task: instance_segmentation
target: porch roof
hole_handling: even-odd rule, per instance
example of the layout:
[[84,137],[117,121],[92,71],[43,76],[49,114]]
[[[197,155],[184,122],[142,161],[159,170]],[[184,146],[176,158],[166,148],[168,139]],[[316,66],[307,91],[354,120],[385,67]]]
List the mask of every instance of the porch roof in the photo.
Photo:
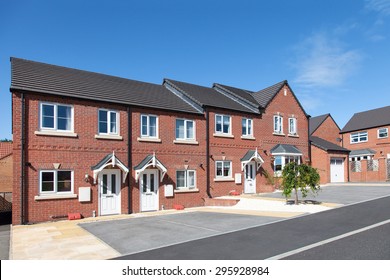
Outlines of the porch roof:
[[302,152],[296,147],[292,145],[286,144],[279,144],[275,146],[270,151],[272,155],[302,155]]
[[376,154],[376,151],[368,148],[369,149],[364,149],[352,150],[350,153],[350,157],[359,156],[373,155]]
[[264,162],[264,161],[258,152],[257,149],[255,150],[248,150],[247,152],[241,160],[241,166],[243,171],[245,167],[249,162],[254,161],[257,163],[257,169],[259,169]]
[[155,154],[152,155],[147,155],[139,164],[134,167],[135,172],[136,170],[135,179],[137,183],[139,178],[139,177],[142,172],[149,167],[151,167],[159,169],[161,173],[160,179],[161,183],[164,177],[167,172],[167,168],[156,158]]
[[91,167],[91,170],[93,170],[93,175],[94,181],[96,184],[98,174],[104,169],[109,166],[111,165],[113,167],[117,166],[124,174],[123,178],[123,182],[125,182],[128,172],[129,174],[129,169],[117,158],[114,152],[112,153],[107,155],[99,162],[95,165]]

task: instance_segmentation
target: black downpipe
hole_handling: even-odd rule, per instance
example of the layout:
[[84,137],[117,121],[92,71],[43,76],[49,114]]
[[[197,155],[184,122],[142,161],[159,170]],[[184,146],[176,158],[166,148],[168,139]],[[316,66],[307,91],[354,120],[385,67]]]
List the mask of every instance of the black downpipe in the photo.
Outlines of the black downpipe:
[[130,105],[127,109],[128,121],[127,127],[128,125],[128,133],[127,138],[128,136],[127,148],[128,150],[127,155],[127,159],[129,171],[128,178],[128,214],[132,214],[132,201],[131,192],[132,170],[132,131],[131,127],[132,121],[132,111]]
[[20,198],[21,204],[20,224],[25,224],[25,204],[24,206],[25,201],[24,196],[25,198],[25,98],[24,93],[21,93],[21,183],[20,181],[21,196]]
[[212,198],[212,196],[210,192],[210,146],[209,127],[209,112],[207,108],[205,108],[206,114],[206,162],[207,166],[206,173],[206,191],[209,198]]
[[312,164],[312,159],[311,146],[310,135],[311,137],[310,132],[310,120],[311,116],[307,116],[308,126],[307,125],[308,139],[308,154],[310,167]]

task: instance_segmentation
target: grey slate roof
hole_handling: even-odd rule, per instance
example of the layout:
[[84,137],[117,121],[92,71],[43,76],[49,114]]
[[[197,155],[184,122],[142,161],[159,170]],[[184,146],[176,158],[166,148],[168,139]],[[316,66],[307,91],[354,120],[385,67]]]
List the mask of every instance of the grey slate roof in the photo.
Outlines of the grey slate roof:
[[148,83],[122,78],[91,72],[42,63],[16,58],[11,58],[11,90],[16,90],[64,96],[115,103],[153,108],[200,114],[200,112],[178,97],[162,85]]
[[280,82],[257,92],[253,92],[252,95],[257,102],[262,108],[266,108],[267,106],[272,100],[275,96],[287,82],[286,80]]
[[201,106],[208,106],[217,108],[228,109],[243,112],[254,113],[254,111],[249,109],[228,97],[222,94],[215,90],[215,89],[197,85],[168,79],[164,79],[164,82],[172,86],[177,90],[181,92],[187,96],[192,100]]
[[312,136],[310,138],[311,144],[323,150],[328,151],[333,151],[349,153],[350,151],[347,149],[330,142],[318,137]]
[[214,82],[213,87],[217,88],[221,88],[221,89],[226,91],[238,97],[239,98],[243,99],[246,101],[251,103],[255,106],[260,106],[257,101],[256,101],[252,95],[253,91],[246,90],[238,88],[220,84]]
[[312,135],[318,128],[326,119],[326,118],[330,116],[330,114],[325,114],[323,115],[322,115],[310,118],[309,123],[309,134]]
[[347,123],[341,131],[343,133],[355,131],[372,128],[388,125],[390,125],[390,106],[384,107],[367,111],[356,113],[353,116]]
[[357,156],[372,155],[376,154],[376,151],[371,149],[360,149],[356,150],[353,150],[351,151],[349,156],[352,157]]
[[292,145],[286,144],[278,144],[272,148],[270,152],[272,153],[270,154],[302,154],[302,152],[296,147]]
[[248,161],[251,157],[252,159],[252,157],[256,151],[257,150],[248,150],[246,154],[245,154],[243,158],[241,158],[241,161]]

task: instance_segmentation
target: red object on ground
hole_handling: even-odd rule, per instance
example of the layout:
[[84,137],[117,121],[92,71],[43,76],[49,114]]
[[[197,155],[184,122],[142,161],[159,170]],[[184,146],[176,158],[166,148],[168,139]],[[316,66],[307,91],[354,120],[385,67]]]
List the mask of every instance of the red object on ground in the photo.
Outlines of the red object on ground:
[[182,205],[176,204],[172,206],[174,207],[173,208],[177,210],[184,210],[185,207]]
[[68,213],[68,220],[72,220],[81,219],[81,214],[79,213]]
[[239,192],[235,191],[231,191],[230,190],[229,195],[234,196],[238,196],[241,194]]

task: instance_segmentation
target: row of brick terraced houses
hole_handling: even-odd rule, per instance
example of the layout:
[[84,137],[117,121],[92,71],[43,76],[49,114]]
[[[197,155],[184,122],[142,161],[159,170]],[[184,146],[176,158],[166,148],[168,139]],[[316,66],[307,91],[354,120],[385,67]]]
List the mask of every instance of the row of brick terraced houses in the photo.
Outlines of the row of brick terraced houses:
[[[326,181],[343,181],[348,172],[344,163],[349,153],[335,138],[340,129],[335,123],[328,126],[322,116],[311,121],[287,82],[283,81],[259,91],[250,91],[215,83],[211,88],[167,79],[161,85],[153,84],[15,58],[11,58],[11,84],[13,119],[13,224],[20,224],[54,220],[66,217],[71,213],[84,217],[121,214],[184,207],[202,206],[212,197],[236,193],[253,193],[273,191],[275,187],[274,178],[279,176],[284,165],[292,161],[299,163],[310,163],[312,153],[317,153],[317,163],[328,162],[321,172]],[[343,169],[332,169],[332,160],[343,161]],[[321,130],[327,131],[332,130],[331,137],[321,136]]]

